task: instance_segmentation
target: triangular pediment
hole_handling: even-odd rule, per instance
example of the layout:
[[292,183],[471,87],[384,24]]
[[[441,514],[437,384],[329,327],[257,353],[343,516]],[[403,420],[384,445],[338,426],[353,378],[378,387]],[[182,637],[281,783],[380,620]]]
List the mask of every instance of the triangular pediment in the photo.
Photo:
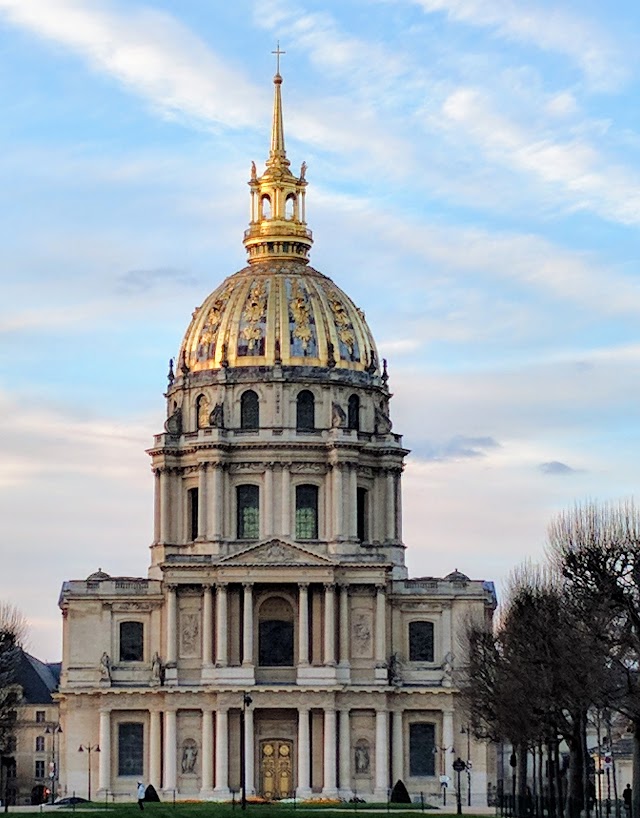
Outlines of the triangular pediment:
[[219,564],[228,565],[272,565],[325,566],[333,564],[332,560],[326,557],[299,546],[288,543],[276,538],[259,543],[237,553],[221,559]]

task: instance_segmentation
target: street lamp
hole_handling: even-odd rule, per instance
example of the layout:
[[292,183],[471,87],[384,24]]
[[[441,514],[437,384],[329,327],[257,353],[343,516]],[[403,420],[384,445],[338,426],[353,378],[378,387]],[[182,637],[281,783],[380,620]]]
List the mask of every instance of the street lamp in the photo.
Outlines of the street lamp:
[[88,756],[88,800],[91,801],[91,752],[100,752],[100,748],[99,745],[91,745],[90,743],[85,745],[80,745],[77,752],[87,752]]
[[242,810],[246,810],[246,781],[245,734],[245,720],[246,708],[252,704],[252,699],[248,693],[244,693],[241,714],[240,737],[240,763],[241,785],[241,806]]
[[471,771],[472,767],[470,742],[471,736],[471,730],[468,724],[466,726],[461,728],[461,734],[466,734],[467,742],[467,759],[466,763],[467,781],[467,805],[471,807]]
[[55,794],[57,790],[56,784],[59,779],[58,770],[56,760],[56,737],[62,733],[62,729],[59,723],[54,726],[47,726],[44,731],[45,734],[52,736],[51,745],[51,760],[49,772],[51,795],[51,804],[53,804],[55,799]]

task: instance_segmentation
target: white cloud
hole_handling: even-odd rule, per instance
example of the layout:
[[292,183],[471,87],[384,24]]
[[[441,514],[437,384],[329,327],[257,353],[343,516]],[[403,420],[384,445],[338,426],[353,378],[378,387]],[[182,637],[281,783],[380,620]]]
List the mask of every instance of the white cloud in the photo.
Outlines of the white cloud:
[[27,29],[45,39],[64,46],[87,60],[91,66],[112,76],[132,91],[142,96],[165,112],[180,113],[210,122],[236,127],[255,125],[257,111],[262,112],[260,118],[267,114],[267,100],[243,76],[239,66],[228,67],[195,35],[171,16],[149,8],[135,9],[122,13],[104,3],[87,4],[78,0],[0,0],[0,11],[10,23]]
[[617,85],[623,81],[627,73],[620,57],[620,49],[602,32],[602,27],[555,4],[525,2],[524,0],[412,0],[428,13],[443,12],[452,20],[474,26],[491,29],[503,38],[533,45],[541,49],[566,56],[582,69],[594,84],[608,88]]
[[559,193],[569,207],[593,212],[606,219],[628,225],[640,223],[640,180],[636,174],[621,166],[608,163],[591,144],[577,138],[567,141],[558,141],[550,133],[537,134],[495,112],[485,95],[473,88],[460,88],[448,96],[442,107],[443,118],[456,128],[464,128],[466,135],[479,146],[486,158],[497,165],[504,165],[535,178]]

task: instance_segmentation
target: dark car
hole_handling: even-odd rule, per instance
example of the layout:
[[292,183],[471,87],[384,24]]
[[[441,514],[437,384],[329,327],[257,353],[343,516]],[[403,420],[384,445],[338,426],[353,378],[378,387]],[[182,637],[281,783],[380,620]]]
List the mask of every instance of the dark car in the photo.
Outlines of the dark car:
[[79,804],[84,803],[89,803],[88,799],[76,796],[70,796],[68,797],[59,798],[55,800],[54,804],[58,806],[63,806]]

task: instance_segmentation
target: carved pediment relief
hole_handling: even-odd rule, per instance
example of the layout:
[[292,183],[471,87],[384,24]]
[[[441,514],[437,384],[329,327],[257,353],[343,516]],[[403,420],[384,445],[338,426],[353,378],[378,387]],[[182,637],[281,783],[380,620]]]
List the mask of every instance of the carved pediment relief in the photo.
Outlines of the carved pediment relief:
[[272,539],[266,542],[257,544],[238,553],[224,558],[220,561],[220,565],[320,565],[324,566],[331,565],[332,561],[326,557],[295,545],[290,544],[278,539]]

